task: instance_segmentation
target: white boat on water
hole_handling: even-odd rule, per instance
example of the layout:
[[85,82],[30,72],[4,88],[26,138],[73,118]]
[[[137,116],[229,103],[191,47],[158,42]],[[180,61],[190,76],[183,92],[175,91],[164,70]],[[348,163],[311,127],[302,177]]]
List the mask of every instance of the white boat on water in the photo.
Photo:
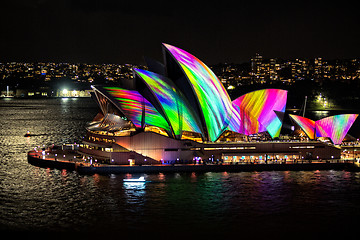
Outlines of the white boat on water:
[[140,177],[137,179],[123,179],[124,182],[145,182],[146,181],[144,177],[142,177],[144,176]]

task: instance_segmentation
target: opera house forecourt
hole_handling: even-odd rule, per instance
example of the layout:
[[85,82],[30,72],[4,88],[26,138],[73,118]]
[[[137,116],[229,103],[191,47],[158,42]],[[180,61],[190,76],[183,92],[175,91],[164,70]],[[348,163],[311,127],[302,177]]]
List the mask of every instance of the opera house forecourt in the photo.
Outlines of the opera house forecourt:
[[[87,126],[87,133],[82,142],[72,150],[77,149],[76,168],[90,168],[94,169],[102,167],[127,166],[126,171],[132,167],[154,165],[158,166],[199,165],[268,165],[298,163],[306,161],[315,161],[340,159],[341,151],[339,146],[358,114],[339,115],[315,121],[294,115],[289,115],[311,140],[307,141],[278,141],[286,108],[287,91],[279,89],[262,89],[245,94],[232,101],[223,85],[210,68],[192,54],[169,44],[162,44],[164,63],[145,58],[148,69],[133,69],[133,78],[123,81],[120,86],[93,86],[93,97],[101,110]],[[255,134],[267,136],[267,140],[257,141],[248,141],[248,136]],[[55,150],[49,148],[47,155],[43,153],[43,161],[53,155]],[[331,139],[332,143],[315,140],[324,137]],[[38,155],[34,151],[29,159],[33,159]]]

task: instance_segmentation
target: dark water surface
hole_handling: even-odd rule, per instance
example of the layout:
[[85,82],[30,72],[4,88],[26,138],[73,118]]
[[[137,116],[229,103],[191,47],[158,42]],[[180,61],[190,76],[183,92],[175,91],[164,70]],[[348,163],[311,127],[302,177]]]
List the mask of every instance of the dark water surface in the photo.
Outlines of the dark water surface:
[[[230,173],[188,173],[166,174],[144,174],[145,178],[152,182],[140,183],[124,183],[122,179],[141,175],[82,176],[74,172],[38,168],[27,163],[26,154],[28,150],[41,144],[54,143],[58,144],[77,141],[85,133],[84,128],[86,122],[91,120],[97,113],[96,104],[90,99],[52,99],[42,100],[0,99],[0,231],[79,233],[96,234],[108,233],[127,234],[149,233],[190,237],[197,234],[214,235],[239,234],[237,240],[243,236],[274,236],[290,234],[289,239],[299,236],[330,236],[334,233],[354,236],[360,227],[360,173],[341,171],[258,172]],[[23,137],[27,130],[40,135],[28,138]]]

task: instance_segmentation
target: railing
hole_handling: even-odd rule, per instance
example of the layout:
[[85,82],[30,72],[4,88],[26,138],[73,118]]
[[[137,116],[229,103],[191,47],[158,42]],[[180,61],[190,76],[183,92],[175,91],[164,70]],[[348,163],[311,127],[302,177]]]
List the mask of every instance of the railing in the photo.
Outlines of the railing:
[[63,144],[62,146],[61,144],[61,149],[64,150],[72,150],[77,151],[79,148],[79,144]]

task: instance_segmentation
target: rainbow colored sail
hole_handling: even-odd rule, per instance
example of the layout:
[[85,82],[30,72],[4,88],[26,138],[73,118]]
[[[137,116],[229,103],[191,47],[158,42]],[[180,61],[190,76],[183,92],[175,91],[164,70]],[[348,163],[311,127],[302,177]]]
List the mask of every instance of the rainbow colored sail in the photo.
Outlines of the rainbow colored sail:
[[358,116],[358,114],[340,114],[342,115],[337,115],[324,118],[320,120],[316,121],[315,128],[316,126],[316,136],[319,137],[329,137],[335,145],[336,144],[341,144],[347,133],[351,127]]
[[124,114],[137,128],[141,128],[142,126],[141,121],[142,123],[142,113],[143,109],[142,104],[143,100],[143,96],[139,93],[137,91],[124,89],[116,87],[104,87],[104,88],[107,92],[109,94],[115,99],[121,110]]
[[195,95],[201,111],[202,118],[206,125],[207,134],[210,141],[215,141],[222,133],[229,123],[233,109],[232,108],[230,97],[220,81],[212,71],[200,60],[191,54],[181,49],[168,44],[163,44],[165,47],[176,60],[187,78]]
[[145,127],[145,125],[156,126],[165,129],[166,131],[170,131],[169,125],[162,115],[157,111],[153,105],[138,92],[134,90],[129,90],[121,88],[115,87],[104,87],[108,94],[109,94],[116,100],[118,105],[121,110],[132,122],[136,127],[141,128]]
[[289,115],[303,130],[311,139],[315,139],[315,137],[327,137],[331,139],[333,143],[337,145],[341,144],[347,133],[355,121],[359,114],[339,114],[341,115],[336,115],[328,117],[315,121],[310,119],[295,115]]
[[[234,107],[237,106],[239,116],[241,120],[240,128],[240,133],[247,134],[252,134],[257,132],[268,131],[272,138],[279,137],[283,119],[280,115],[284,114],[286,106],[287,96],[287,91],[279,89],[263,89],[248,93],[234,100],[232,103]],[[231,121],[230,123],[230,129],[232,126]]]
[[296,124],[300,126],[301,128],[310,139],[315,139],[315,121],[312,120],[301,116],[289,114],[290,118],[294,120]]
[[172,129],[174,134],[177,138],[181,139],[182,131],[190,131],[194,132],[201,133],[198,121],[196,115],[188,102],[184,96],[180,91],[170,79],[158,74],[145,70],[137,69],[133,69],[147,85],[154,95],[158,101],[162,109],[165,114],[165,118]]
[[245,111],[235,104],[233,106],[234,110],[233,114],[228,126],[228,130],[229,130],[240,133],[245,135],[249,135],[257,133],[266,131],[266,128],[258,122],[258,120],[254,117],[250,115],[245,113]]

